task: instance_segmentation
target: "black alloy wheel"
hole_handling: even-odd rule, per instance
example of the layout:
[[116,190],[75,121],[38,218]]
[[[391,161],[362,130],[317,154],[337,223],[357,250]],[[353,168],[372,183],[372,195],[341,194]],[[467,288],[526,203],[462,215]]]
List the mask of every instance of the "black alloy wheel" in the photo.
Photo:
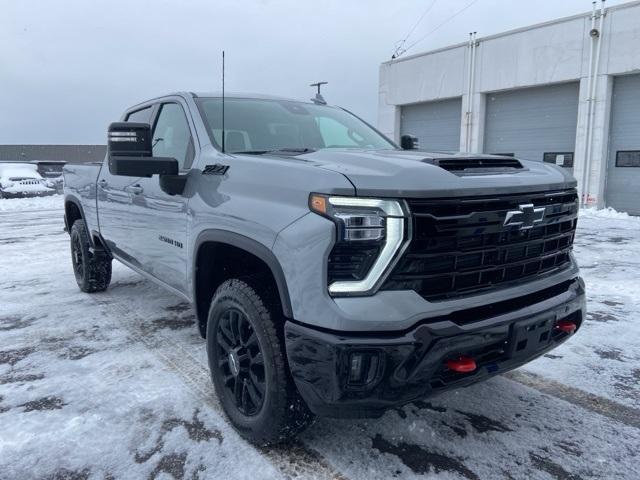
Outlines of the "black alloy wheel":
[[245,314],[234,308],[230,308],[221,317],[216,334],[216,340],[219,347],[218,352],[219,365],[224,375],[224,386],[235,401],[235,405],[242,414],[252,416],[259,412],[264,402],[265,388],[265,368],[263,355],[258,338]]
[[71,260],[75,278],[79,287],[83,292],[92,293],[106,290],[111,280],[112,268],[112,260],[110,256],[103,252],[92,248],[85,222],[80,219],[73,223],[70,233],[70,240]]
[[223,282],[213,295],[207,319],[206,334],[208,361],[216,393],[224,411],[234,428],[248,441],[261,446],[287,441],[312,423],[314,417],[300,396],[288,369],[283,331],[284,320],[279,306],[268,288],[268,279],[251,277],[240,279],[233,278]]

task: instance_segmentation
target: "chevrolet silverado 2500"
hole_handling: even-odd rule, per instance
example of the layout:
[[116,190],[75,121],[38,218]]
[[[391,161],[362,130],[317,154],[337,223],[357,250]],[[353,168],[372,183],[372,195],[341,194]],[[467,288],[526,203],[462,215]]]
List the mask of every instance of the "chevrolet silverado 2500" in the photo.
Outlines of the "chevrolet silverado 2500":
[[222,100],[219,95],[178,93],[144,102],[127,110],[121,120],[109,126],[107,156],[102,164],[65,166],[65,223],[70,234],[73,269],[79,286],[85,293],[105,290],[110,283],[112,258],[193,303],[201,335],[206,339],[209,364],[216,392],[231,423],[249,440],[262,444],[280,441],[298,433],[316,416],[377,417],[386,410],[449,389],[465,386],[517,367],[558,346],[579,329],[585,316],[585,292],[572,251],[578,211],[575,180],[563,169],[549,164],[489,155],[429,153],[412,149],[413,138],[403,136],[402,149],[349,111],[323,104],[252,95],[231,95]]

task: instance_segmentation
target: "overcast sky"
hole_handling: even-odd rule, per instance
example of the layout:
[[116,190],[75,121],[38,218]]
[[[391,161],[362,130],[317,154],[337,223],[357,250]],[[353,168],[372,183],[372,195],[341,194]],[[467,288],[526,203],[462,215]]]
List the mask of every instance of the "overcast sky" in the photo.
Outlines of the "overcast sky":
[[[470,30],[482,36],[590,10],[590,0],[435,0],[404,0],[155,0],[151,1],[83,0],[0,0],[0,144],[39,143],[43,144],[106,143],[106,125],[118,119],[124,109],[143,100],[172,91],[212,91],[220,89],[221,49],[226,49],[227,90],[281,95],[306,100],[313,94],[308,84],[320,80],[330,82],[323,90],[328,101],[350,109],[375,124],[377,112],[378,66],[390,58],[397,41],[403,39],[426,9],[431,8],[407,41],[407,46],[430,32],[465,6],[472,5],[413,47],[406,55],[465,41]],[[608,0],[607,6],[625,2]]]

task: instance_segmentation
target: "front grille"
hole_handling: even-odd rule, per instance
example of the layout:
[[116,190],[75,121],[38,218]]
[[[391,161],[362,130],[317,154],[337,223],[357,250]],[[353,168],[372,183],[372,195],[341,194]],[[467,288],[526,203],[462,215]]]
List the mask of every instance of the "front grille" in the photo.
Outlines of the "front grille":
[[[578,213],[577,192],[573,189],[564,191],[452,199],[408,200],[412,216],[413,236],[409,247],[383,285],[384,290],[414,290],[428,300],[442,300],[505,287],[539,278],[569,266]],[[542,221],[527,229],[503,225],[508,211],[519,211],[519,205],[533,204],[535,208],[545,207],[545,213]]]

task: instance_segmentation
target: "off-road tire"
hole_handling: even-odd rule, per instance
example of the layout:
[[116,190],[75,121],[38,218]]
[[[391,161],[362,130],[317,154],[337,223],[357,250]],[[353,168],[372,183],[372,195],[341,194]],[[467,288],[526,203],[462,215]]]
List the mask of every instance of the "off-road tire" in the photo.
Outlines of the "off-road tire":
[[82,291],[89,293],[100,292],[106,290],[111,280],[112,270],[112,259],[107,255],[103,253],[92,253],[88,232],[84,221],[79,219],[74,222],[70,232],[71,256],[72,264],[77,284]]
[[[214,294],[208,316],[206,340],[209,364],[213,381],[217,395],[227,416],[236,430],[246,439],[252,443],[261,446],[280,443],[292,438],[312,423],[315,418],[299,395],[289,372],[286,359],[282,327],[283,323],[279,310],[268,298],[268,292],[261,291],[259,283],[253,279],[230,279],[221,284]],[[224,334],[221,323],[232,319],[232,314],[245,316],[250,325],[245,327],[249,333],[255,333],[263,361],[264,392],[261,407],[249,415],[242,411],[244,405],[238,405],[237,396],[230,385],[241,379],[241,373],[229,375],[231,362],[223,360],[229,350],[227,346],[223,347],[218,338],[218,334]],[[254,388],[253,392],[260,392]]]

